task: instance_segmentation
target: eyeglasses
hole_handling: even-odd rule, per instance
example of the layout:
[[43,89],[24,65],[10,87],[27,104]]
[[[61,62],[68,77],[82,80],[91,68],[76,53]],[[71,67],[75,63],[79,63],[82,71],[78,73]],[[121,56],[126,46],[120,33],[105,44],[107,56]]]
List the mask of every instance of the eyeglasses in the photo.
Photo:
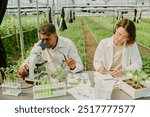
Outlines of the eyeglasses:
[[123,36],[118,32],[116,32],[115,35],[116,37],[120,37],[121,35],[123,41],[124,40],[128,40],[129,39],[129,35],[128,37],[124,36]]
[[51,35],[49,36],[45,36],[43,35],[44,38],[41,38],[42,41],[47,40],[48,42],[51,37]]

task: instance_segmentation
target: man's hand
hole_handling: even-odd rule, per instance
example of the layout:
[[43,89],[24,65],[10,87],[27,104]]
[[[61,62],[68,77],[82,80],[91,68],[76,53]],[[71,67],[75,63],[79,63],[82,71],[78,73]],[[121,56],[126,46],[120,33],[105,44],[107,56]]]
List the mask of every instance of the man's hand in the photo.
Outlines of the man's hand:
[[102,74],[106,74],[107,73],[107,69],[106,71],[105,67],[101,67],[98,69],[98,73],[99,72]]
[[25,65],[19,68],[18,72],[20,77],[25,77],[29,72],[29,68],[27,64],[25,64]]
[[74,70],[76,67],[76,63],[75,59],[71,58],[68,58],[66,61],[67,66],[71,69],[69,70]]

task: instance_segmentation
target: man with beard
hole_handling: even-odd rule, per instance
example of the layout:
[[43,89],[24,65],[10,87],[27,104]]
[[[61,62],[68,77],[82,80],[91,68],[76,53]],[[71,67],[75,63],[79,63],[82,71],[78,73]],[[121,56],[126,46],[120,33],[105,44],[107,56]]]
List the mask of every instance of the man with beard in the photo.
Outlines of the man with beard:
[[[75,45],[74,44],[71,40],[57,35],[55,26],[54,25],[50,23],[47,23],[43,25],[39,28],[40,41],[33,47],[39,46],[38,45],[42,40],[42,42],[46,41],[47,43],[47,47],[43,50],[42,55],[42,59],[48,62],[46,64],[45,62],[46,69],[49,74],[51,74],[59,68],[59,67],[62,63],[62,61],[64,61],[68,71],[73,73],[78,72],[83,70],[83,66],[82,62]],[[28,73],[30,69],[29,67],[31,54],[30,55],[24,62],[20,67],[18,71],[20,76],[23,77],[25,77]]]

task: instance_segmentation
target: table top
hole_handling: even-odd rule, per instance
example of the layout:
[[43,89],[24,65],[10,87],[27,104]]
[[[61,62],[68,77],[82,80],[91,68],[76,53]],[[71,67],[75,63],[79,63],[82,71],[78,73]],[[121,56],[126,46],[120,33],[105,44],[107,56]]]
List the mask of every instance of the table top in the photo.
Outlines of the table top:
[[[32,100],[33,98],[33,94],[32,87],[33,89],[33,84],[29,84],[25,82],[26,81],[22,79],[18,80],[21,82],[21,93],[17,96],[3,95],[2,92],[2,87],[0,87],[0,100]],[[116,87],[113,91],[111,96],[111,100],[132,100],[131,96],[130,96],[126,93],[120,89]],[[76,100],[72,95],[67,92],[67,95],[63,96],[54,97],[48,98],[43,99],[45,100]],[[93,71],[85,71],[83,72],[88,73],[89,78],[93,79],[94,73]],[[145,97],[143,98],[138,98],[141,100],[150,100],[150,97]],[[93,82],[92,79],[91,82]]]

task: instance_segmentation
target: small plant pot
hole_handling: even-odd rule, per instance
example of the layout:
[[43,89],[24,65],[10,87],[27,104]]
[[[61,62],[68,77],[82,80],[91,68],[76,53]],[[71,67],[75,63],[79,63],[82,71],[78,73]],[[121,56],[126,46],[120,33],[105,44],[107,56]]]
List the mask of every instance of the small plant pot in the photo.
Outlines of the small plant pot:
[[2,93],[3,95],[7,95],[18,96],[21,92],[21,84],[17,82],[8,81],[4,81],[2,85]]
[[121,89],[131,96],[133,100],[134,99],[141,98],[142,97],[146,97],[148,95],[149,91],[147,87],[145,87],[142,85],[136,84],[133,80],[131,84],[131,81],[130,83],[126,81],[128,80],[129,82],[129,79],[126,80],[121,80],[120,83],[120,89]]

